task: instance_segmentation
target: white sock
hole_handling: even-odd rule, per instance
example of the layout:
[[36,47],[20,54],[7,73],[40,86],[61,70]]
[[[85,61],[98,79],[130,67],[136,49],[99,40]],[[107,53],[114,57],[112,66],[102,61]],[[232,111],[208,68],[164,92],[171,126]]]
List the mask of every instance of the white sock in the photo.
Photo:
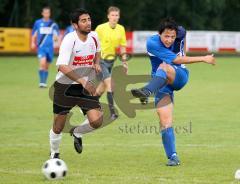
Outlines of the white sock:
[[50,144],[50,149],[51,153],[59,153],[59,146],[61,141],[62,135],[62,133],[58,134],[54,133],[52,129],[51,129],[49,134]]
[[82,134],[85,134],[93,131],[96,130],[92,127],[91,126],[88,119],[86,119],[82,124],[78,126],[74,129],[73,134],[77,137],[82,137]]

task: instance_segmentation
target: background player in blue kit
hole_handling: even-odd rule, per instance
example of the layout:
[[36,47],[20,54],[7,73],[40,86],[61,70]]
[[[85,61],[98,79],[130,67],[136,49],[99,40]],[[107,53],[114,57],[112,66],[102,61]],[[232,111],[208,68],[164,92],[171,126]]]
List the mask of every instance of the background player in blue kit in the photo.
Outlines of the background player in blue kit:
[[189,57],[184,55],[184,43],[185,31],[182,27],[178,26],[174,20],[170,18],[167,18],[162,21],[159,28],[159,34],[151,36],[147,41],[147,51],[150,58],[152,69],[151,73],[152,79],[147,85],[140,89],[132,89],[131,91],[133,95],[143,101],[147,98],[152,94],[155,93],[155,103],[160,121],[161,132],[163,145],[167,156],[168,160],[167,166],[176,166],[180,164],[180,162],[176,151],[175,144],[175,138],[174,131],[172,127],[173,117],[173,106],[174,96],[173,91],[182,89],[188,81],[189,73],[184,64],[189,64],[194,63],[203,62],[214,65],[215,63],[215,59],[212,55]]
[[51,10],[50,7],[44,7],[42,10],[42,18],[35,21],[32,31],[32,41],[31,45],[32,49],[36,48],[37,46],[37,52],[40,63],[39,64],[39,79],[40,77],[39,87],[43,88],[47,87],[48,69],[50,63],[52,62],[54,54],[54,41],[58,41],[59,29],[58,25],[52,20],[50,18],[51,14]]
[[73,25],[70,25],[66,27],[64,34],[64,36],[69,33],[74,31],[74,29]]

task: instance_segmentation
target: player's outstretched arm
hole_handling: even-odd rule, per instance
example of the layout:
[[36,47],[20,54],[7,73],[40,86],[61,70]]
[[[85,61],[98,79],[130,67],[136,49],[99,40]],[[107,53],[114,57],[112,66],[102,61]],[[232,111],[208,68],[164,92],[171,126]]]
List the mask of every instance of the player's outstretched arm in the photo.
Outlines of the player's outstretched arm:
[[202,62],[213,65],[217,64],[216,63],[215,58],[213,54],[209,55],[203,56],[179,56],[175,59],[174,59],[173,63],[178,64],[190,64]]

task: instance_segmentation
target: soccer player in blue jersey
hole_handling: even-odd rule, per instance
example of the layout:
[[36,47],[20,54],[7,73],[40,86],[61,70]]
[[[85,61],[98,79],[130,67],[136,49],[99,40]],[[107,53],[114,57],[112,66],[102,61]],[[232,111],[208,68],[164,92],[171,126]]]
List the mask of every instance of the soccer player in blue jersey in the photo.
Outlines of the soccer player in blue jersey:
[[52,62],[54,54],[54,41],[58,41],[59,29],[58,25],[52,20],[50,18],[51,14],[51,10],[50,7],[44,7],[42,10],[42,18],[35,21],[32,31],[32,41],[31,45],[32,49],[36,48],[37,46],[37,55],[39,59],[39,76],[40,80],[39,87],[43,88],[47,87],[48,69],[50,63]]
[[[186,48],[185,40],[186,38],[186,31],[182,26],[178,26],[178,28],[176,38],[172,46],[172,49],[175,54],[179,56],[184,56],[186,51],[185,52]],[[148,103],[148,98],[146,97],[147,98],[142,97],[141,99],[140,97],[140,102],[144,105]]]
[[66,27],[64,34],[64,36],[69,33],[74,31],[74,29],[73,25],[70,25]]
[[151,73],[152,77],[151,81],[147,85],[142,88],[138,89],[132,89],[131,91],[134,96],[141,99],[145,99],[149,97],[153,92],[155,95],[155,104],[157,109],[157,113],[159,117],[163,145],[165,150],[168,161],[167,166],[176,166],[180,164],[180,161],[177,154],[175,146],[175,138],[174,131],[172,127],[173,117],[173,109],[174,91],[180,90],[185,86],[188,81],[189,73],[184,64],[188,64],[202,62],[209,64],[215,65],[215,59],[213,55],[199,56],[190,57],[184,55],[184,44],[185,30],[181,27],[179,27],[173,19],[169,18],[163,20],[160,24],[159,29],[159,34],[154,35],[148,38],[147,43],[147,51],[151,61],[152,69]]

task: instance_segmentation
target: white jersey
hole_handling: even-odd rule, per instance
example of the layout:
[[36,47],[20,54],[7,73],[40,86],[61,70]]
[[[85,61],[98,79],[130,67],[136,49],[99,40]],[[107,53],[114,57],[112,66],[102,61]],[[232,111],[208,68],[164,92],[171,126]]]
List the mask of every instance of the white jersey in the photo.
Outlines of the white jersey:
[[[76,32],[77,31],[75,31],[66,35],[63,40],[60,47],[59,54],[56,64],[57,66],[62,65],[66,65],[71,66],[77,74],[81,77],[83,77],[89,80],[95,76],[95,72],[93,68],[94,60],[96,52],[100,52],[100,43],[96,33],[95,32],[91,32],[89,33],[86,41],[84,42],[80,40]],[[71,84],[75,83],[76,85],[76,82],[70,79],[65,75],[61,72],[59,71],[56,76],[56,81],[63,84]]]

